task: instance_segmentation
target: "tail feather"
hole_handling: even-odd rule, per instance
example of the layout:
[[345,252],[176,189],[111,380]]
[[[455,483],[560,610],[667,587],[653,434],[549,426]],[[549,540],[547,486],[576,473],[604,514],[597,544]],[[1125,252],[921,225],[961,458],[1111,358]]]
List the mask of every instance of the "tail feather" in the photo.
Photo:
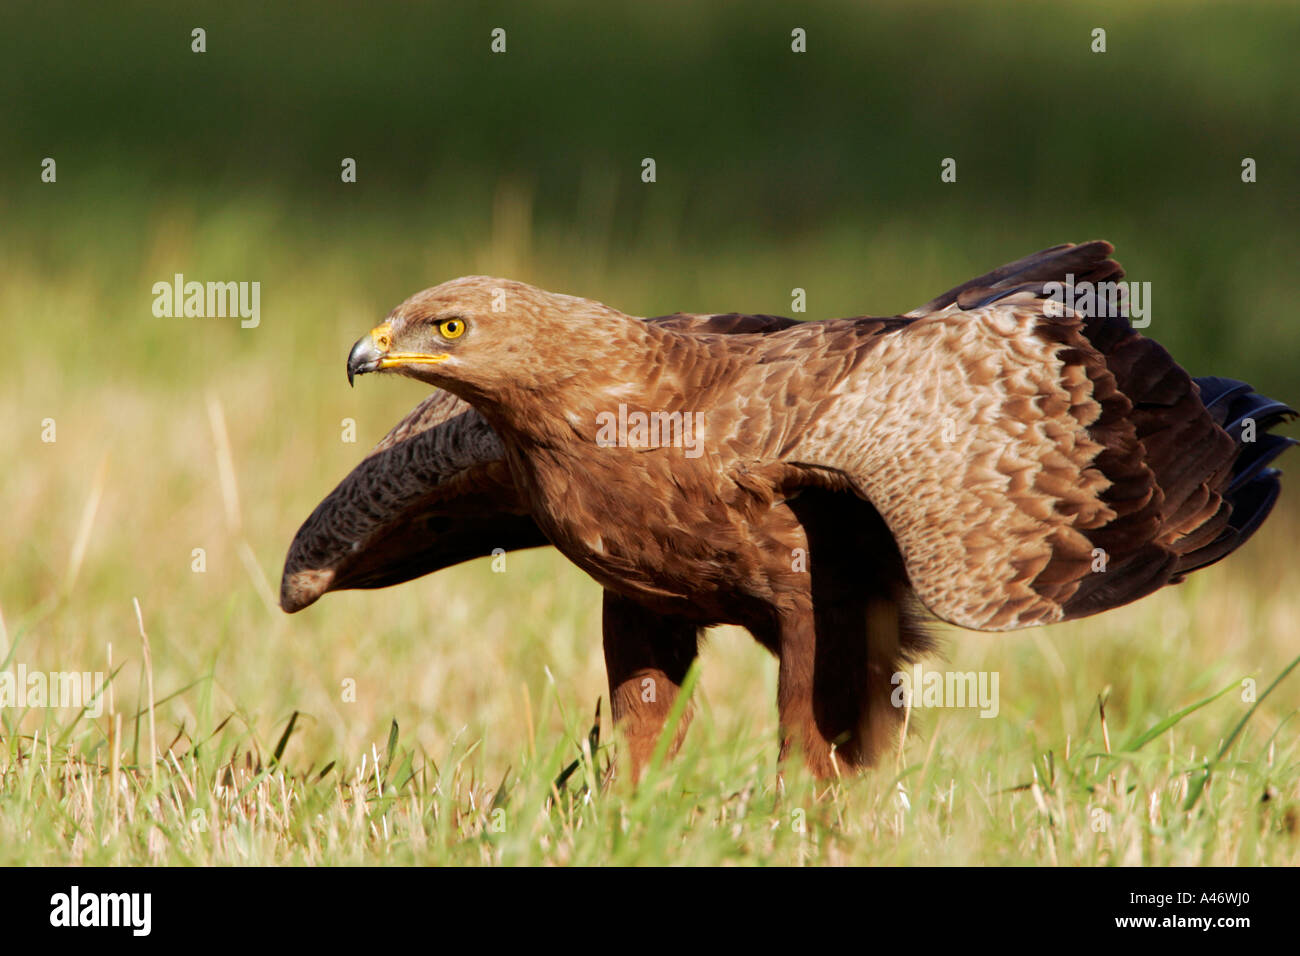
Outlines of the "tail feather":
[[1179,576],[1208,566],[1225,557],[1248,540],[1268,516],[1280,493],[1280,471],[1268,466],[1284,451],[1297,443],[1295,439],[1267,432],[1271,428],[1296,416],[1297,412],[1284,403],[1258,394],[1246,383],[1219,377],[1194,379],[1200,391],[1202,401],[1212,420],[1233,439],[1234,451],[1226,484],[1220,491],[1226,508],[1214,538],[1207,543],[1203,534],[1184,539],[1175,572]]
[[1275,434],[1265,433],[1255,442],[1244,446],[1236,464],[1227,492],[1230,496],[1258,477],[1263,477],[1262,473],[1276,457],[1288,448],[1298,444],[1295,439]]
[[1252,387],[1247,383],[1221,377],[1212,376],[1195,379],[1201,392],[1201,398],[1204,405],[1218,424],[1223,425],[1226,419],[1218,410],[1239,395],[1253,391]]

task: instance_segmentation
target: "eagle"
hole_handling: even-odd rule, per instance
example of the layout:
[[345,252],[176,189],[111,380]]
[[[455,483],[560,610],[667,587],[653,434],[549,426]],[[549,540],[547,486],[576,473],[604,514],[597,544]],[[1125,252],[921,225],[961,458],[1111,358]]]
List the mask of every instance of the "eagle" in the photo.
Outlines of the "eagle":
[[462,277],[412,295],[350,349],[346,375],[396,372],[436,387],[311,513],[290,545],[280,589],[283,610],[297,612],[332,590],[391,586],[476,557],[551,544],[603,587],[603,645],[613,712],[637,778],[650,758],[707,627],[725,623],[745,628],[778,659],[779,758],[798,754],[821,779],[869,767],[898,739],[904,711],[894,703],[895,673],[934,649],[927,622],[935,617],[967,629],[1002,631],[1080,618],[1127,604],[1221,559],[1242,545],[1268,515],[1280,491],[1279,472],[1270,463],[1295,440],[1268,431],[1297,413],[1239,380],[1192,377],[1104,296],[1062,298],[1062,287],[1123,287],[1110,242],[1056,245],[971,280],[902,315],[803,321],[769,315],[679,313],[644,320],[589,299],[554,294],[511,279]]

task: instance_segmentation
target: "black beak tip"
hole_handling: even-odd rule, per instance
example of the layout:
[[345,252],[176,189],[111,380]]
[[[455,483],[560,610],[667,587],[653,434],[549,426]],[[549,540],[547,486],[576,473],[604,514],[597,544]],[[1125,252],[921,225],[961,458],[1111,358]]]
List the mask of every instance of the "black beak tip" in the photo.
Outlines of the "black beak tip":
[[379,354],[369,336],[364,336],[355,343],[349,354],[347,361],[347,370],[349,385],[353,386],[356,375],[363,374],[373,371],[378,367]]

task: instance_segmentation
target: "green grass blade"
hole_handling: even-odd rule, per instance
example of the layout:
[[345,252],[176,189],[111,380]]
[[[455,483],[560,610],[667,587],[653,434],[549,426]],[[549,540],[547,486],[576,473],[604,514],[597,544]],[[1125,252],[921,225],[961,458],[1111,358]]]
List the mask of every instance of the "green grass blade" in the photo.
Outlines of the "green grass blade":
[[1207,785],[1215,765],[1222,759],[1253,714],[1263,702],[1300,662],[1300,656],[1296,656],[1290,663],[1258,698],[1238,722],[1220,748],[1215,758],[1206,765],[1203,775],[1192,782],[1183,810],[1188,812],[1195,806]]
[[1226,686],[1222,690],[1187,707],[1164,719],[1143,733],[1133,738],[1121,747],[1121,751],[1133,752],[1139,749],[1174,726],[1187,716],[1216,700],[1238,685],[1235,682]]

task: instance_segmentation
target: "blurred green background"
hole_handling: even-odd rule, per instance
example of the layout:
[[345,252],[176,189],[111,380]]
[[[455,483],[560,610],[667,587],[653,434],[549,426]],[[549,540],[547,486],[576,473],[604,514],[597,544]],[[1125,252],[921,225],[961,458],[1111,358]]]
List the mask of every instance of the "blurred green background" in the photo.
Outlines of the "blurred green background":
[[[903,311],[980,272],[1056,242],[1110,238],[1132,279],[1153,283],[1152,334],[1194,373],[1247,378],[1263,393],[1296,402],[1300,74],[1297,3],[645,3],[121,3],[102,5],[10,0],[0,7],[0,303],[9,355],[0,382],[0,639],[31,668],[101,669],[109,641],[129,664],[119,693],[140,699],[139,643],[130,598],[139,595],[153,640],[158,696],[191,687],[160,708],[160,738],[201,733],[235,709],[265,752],[294,709],[309,713],[289,748],[305,762],[356,758],[397,719],[432,753],[481,738],[482,776],[498,779],[536,722],[553,737],[581,723],[604,688],[596,586],[554,554],[521,555],[504,577],[472,564],[395,591],[334,595],[292,619],[272,606],[285,548],[307,512],[426,390],[409,380],[343,381],[349,345],[408,294],[458,275],[487,272],[605,301],[632,314],[723,311],[790,313],[792,288],[807,289],[809,318]],[[1274,519],[1241,556],[1133,609],[1059,628],[955,643],[953,665],[1006,667],[1002,754],[1013,762],[1032,750],[1018,734],[1057,743],[1082,725],[1102,687],[1114,686],[1112,718],[1139,729],[1241,672],[1272,677],[1295,652],[1294,481]],[[773,664],[746,640],[720,642],[704,679],[725,739],[774,757]],[[261,282],[261,326],[243,330],[236,319],[155,318],[151,286],[180,272],[188,279]],[[948,728],[983,753],[990,737],[978,719]],[[1213,747],[1226,717],[1197,726],[1192,749]],[[539,705],[550,686],[576,717],[565,723]],[[340,182],[342,158],[357,159],[358,183]],[[57,160],[57,184],[40,182],[42,158]],[[342,679],[358,681],[357,703],[339,702]],[[507,53],[489,52],[494,27],[506,29]],[[940,182],[943,158],[957,159],[957,182]],[[1258,162],[1258,182],[1241,182],[1242,158]],[[206,53],[191,53],[192,28],[206,29]],[[807,53],[791,52],[793,28],[807,30]],[[1095,27],[1107,30],[1107,52],[1090,52]],[[656,159],[657,182],[640,181],[644,157]],[[357,443],[340,440],[346,418],[357,421]],[[41,441],[45,419],[57,422],[57,442]]]
[[[1292,382],[1297,207],[1300,9],[1294,3],[864,4],[669,3],[650,4],[279,3],[274,5],[6,3],[0,19],[7,54],[0,58],[3,261],[51,283],[92,283],[104,306],[93,315],[61,315],[60,327],[77,329],[76,348],[59,365],[81,376],[110,342],[124,366],[163,375],[138,348],[176,329],[148,315],[149,285],[177,270],[201,278],[260,279],[270,325],[297,323],[294,282],[303,279],[337,302],[353,296],[378,313],[422,287],[476,268],[515,276],[647,314],[684,310],[789,311],[790,288],[808,288],[810,317],[903,310],[977,271],[1058,241],[1111,238],[1133,278],[1154,282],[1155,334],[1192,368],[1254,376],[1263,390],[1284,391]],[[217,323],[183,324],[198,350],[170,372],[188,377],[213,371],[212,355],[263,347],[263,338]],[[42,157],[58,160],[58,185],[39,182]],[[359,182],[340,183],[342,157],[358,160]],[[507,29],[507,53],[490,53],[489,31]],[[940,183],[942,158],[958,160],[958,182]],[[190,52],[190,29],[207,30],[207,53]],[[808,53],[790,52],[793,27],[807,30]],[[1090,52],[1092,28],[1107,29],[1107,53]],[[1242,184],[1240,162],[1256,159],[1259,182]],[[642,158],[656,159],[658,182],[640,182]]]

